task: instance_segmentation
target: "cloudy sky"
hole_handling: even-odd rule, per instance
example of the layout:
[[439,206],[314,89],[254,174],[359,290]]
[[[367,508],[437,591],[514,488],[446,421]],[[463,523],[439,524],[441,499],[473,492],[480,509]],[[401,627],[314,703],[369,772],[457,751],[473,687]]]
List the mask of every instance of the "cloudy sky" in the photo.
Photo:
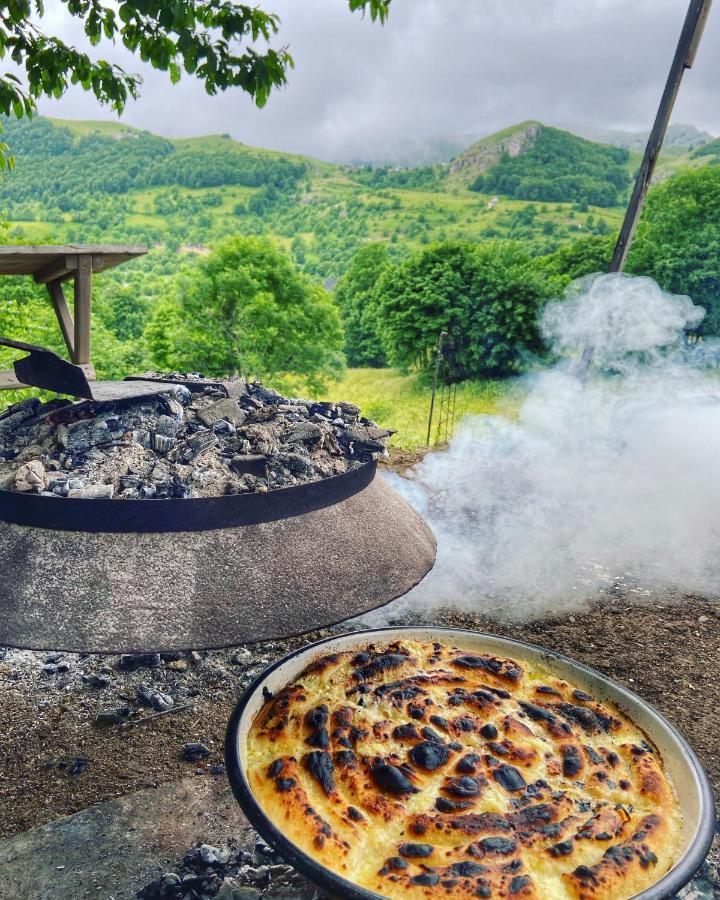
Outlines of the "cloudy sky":
[[[257,110],[239,89],[208,98],[199,83],[186,75],[178,85],[136,60],[121,47],[105,43],[94,51],[144,77],[142,97],[126,109],[123,122],[172,137],[225,132],[246,143],[337,160],[373,158],[403,150],[410,143],[444,135],[485,134],[531,117],[554,125],[639,130],[650,127],[687,7],[687,0],[492,0],[393,0],[391,15],[384,27],[349,11],[345,0],[263,0],[262,7],[279,13],[283,24],[276,44],[288,44],[297,64],[287,88],[273,94],[264,110]],[[720,133],[720,8],[713,8],[694,68],[686,76],[673,120]],[[113,118],[92,97],[74,89],[60,101],[41,101],[42,113],[69,118]],[[43,26],[82,46],[83,34],[58,0],[49,0]]]

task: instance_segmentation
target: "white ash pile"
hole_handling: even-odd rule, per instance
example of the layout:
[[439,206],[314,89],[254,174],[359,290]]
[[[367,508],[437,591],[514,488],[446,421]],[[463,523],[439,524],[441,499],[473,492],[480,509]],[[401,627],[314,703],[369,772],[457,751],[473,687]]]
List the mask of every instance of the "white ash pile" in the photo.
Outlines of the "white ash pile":
[[150,396],[108,402],[53,400],[43,404],[36,398],[25,400],[0,413],[0,489],[61,497],[136,499],[205,497],[271,490],[314,481],[344,473],[386,453],[385,446],[391,432],[362,417],[355,404],[288,399],[258,383],[235,380],[222,382],[182,375],[168,377],[167,391]]

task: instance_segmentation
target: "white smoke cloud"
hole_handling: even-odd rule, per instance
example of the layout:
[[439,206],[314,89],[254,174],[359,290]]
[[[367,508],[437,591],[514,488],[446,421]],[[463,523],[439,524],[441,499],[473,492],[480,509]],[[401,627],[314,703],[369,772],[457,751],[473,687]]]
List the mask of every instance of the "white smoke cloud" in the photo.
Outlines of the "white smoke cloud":
[[412,480],[393,478],[394,483],[428,519],[438,539],[438,562],[424,582],[393,607],[393,616],[406,607],[453,607],[525,617],[572,607],[618,584],[638,593],[661,591],[720,595],[720,381],[710,368],[717,365],[717,348],[707,343],[688,345],[684,330],[697,324],[704,312],[687,298],[665,294],[651,279],[605,274],[572,289],[566,301],[548,306],[541,325],[558,353],[577,355],[587,342],[595,348],[594,365],[584,384],[573,373],[567,360],[534,376],[517,420],[489,415],[465,419],[447,452],[430,454],[416,469]]

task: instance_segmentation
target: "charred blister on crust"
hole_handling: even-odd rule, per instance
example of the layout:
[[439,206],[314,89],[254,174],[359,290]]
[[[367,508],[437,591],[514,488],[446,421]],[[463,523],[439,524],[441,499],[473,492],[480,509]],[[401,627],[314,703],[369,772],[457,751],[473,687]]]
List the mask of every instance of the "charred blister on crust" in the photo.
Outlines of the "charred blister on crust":
[[408,825],[408,832],[415,836],[431,836],[434,842],[455,842],[460,835],[473,838],[479,835],[488,835],[507,834],[513,830],[506,817],[498,813],[485,812],[483,813],[470,813],[451,817],[431,814],[417,814],[410,817]]
[[606,849],[600,861],[593,866],[581,865],[562,877],[572,892],[579,898],[609,898],[615,896],[622,889],[622,885],[639,872],[654,868],[659,859],[647,839],[654,838],[662,828],[662,819],[657,815],[653,814],[645,817],[640,821],[638,830],[627,840],[621,843],[612,845]]
[[329,746],[330,738],[328,731],[329,710],[327,705],[323,704],[308,711],[305,716],[305,724],[307,732],[306,743],[313,747],[325,749]]
[[671,799],[671,794],[666,780],[663,775],[661,767],[654,755],[643,748],[636,745],[623,744],[619,748],[627,761],[635,788],[643,798],[648,798],[659,806],[665,806]]
[[569,724],[558,717],[551,709],[546,706],[527,702],[520,700],[519,705],[525,715],[533,721],[541,724],[552,737],[557,738],[565,738],[572,735],[572,730]]
[[[360,663],[352,673],[353,680],[357,682],[369,681],[384,675],[387,671],[394,670],[414,661],[410,655],[401,651],[399,646],[395,645],[386,651],[371,653],[365,662]],[[356,655],[356,659],[361,658]],[[366,654],[361,657],[365,658]]]
[[515,686],[522,680],[523,669],[513,660],[503,659],[489,655],[463,653],[452,658],[453,665],[463,670],[481,673],[483,677],[489,677],[498,680],[501,684]]
[[267,732],[271,740],[282,734],[288,726],[290,718],[290,711],[293,705],[305,701],[306,688],[301,684],[294,684],[285,688],[275,697],[268,702],[261,712],[258,718],[258,727]]
[[537,760],[538,756],[537,752],[534,748],[522,746],[507,739],[500,741],[490,741],[487,745],[488,751],[494,756],[500,758],[504,761],[528,768],[534,765]]

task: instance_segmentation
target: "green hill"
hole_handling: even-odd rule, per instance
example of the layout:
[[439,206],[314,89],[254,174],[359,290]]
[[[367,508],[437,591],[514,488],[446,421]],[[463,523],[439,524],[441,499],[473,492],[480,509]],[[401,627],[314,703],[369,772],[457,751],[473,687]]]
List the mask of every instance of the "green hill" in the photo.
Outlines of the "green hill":
[[[231,233],[269,235],[286,248],[307,273],[323,280],[340,278],[358,248],[367,241],[384,241],[394,259],[435,241],[458,239],[478,242],[497,236],[521,240],[535,253],[549,252],[577,235],[614,232],[621,221],[628,183],[640,157],[623,149],[597,144],[535,121],[525,122],[475,142],[450,163],[414,168],[343,166],[248,146],[223,135],[173,140],[113,122],[68,121],[38,117],[32,120],[5,119],[2,134],[16,160],[15,168],[0,178],[0,207],[11,226],[6,240],[36,242],[126,241],[147,243],[154,248],[149,259],[133,265],[150,266],[154,255],[167,253],[167,266],[177,265],[178,251],[196,251]],[[709,153],[703,156],[677,155],[661,159],[661,170],[668,175],[685,165],[702,166],[717,159]]]
[[628,170],[629,153],[626,149],[592,142],[563,131],[533,121],[517,127],[509,134],[476,143],[457,159],[451,168],[453,176],[461,175],[464,182],[471,190],[501,194],[524,200],[551,202],[574,202],[606,207],[617,206],[623,202],[631,179]]

